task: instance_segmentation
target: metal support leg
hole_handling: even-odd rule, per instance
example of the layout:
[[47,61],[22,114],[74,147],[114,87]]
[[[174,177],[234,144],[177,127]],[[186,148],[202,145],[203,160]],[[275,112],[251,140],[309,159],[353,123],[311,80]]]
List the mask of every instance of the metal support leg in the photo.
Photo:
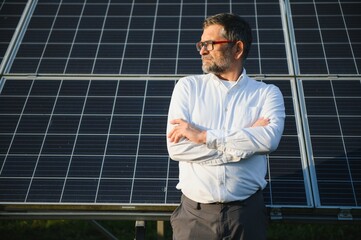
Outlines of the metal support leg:
[[145,240],[145,234],[146,230],[145,225],[145,221],[136,221],[135,226],[135,240]]
[[164,221],[157,221],[157,239],[160,240],[164,240]]
[[105,228],[99,223],[95,220],[91,220],[91,223],[101,232],[110,240],[118,240],[118,238],[117,238]]

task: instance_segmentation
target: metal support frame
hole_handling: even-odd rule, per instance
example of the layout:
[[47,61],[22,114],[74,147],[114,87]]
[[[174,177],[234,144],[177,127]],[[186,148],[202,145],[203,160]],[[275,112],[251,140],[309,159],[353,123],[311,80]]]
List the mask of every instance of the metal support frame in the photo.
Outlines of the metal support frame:
[[135,240],[145,240],[146,227],[145,226],[145,221],[136,221],[135,224]]
[[[145,240],[146,238],[146,222],[144,221],[136,221],[135,224],[135,240]],[[163,240],[164,238],[164,221],[157,221],[157,239],[159,240]]]
[[353,220],[353,215],[352,217],[351,210],[349,209],[340,209],[340,212],[338,214],[338,220],[346,220],[348,221]]
[[105,236],[109,239],[112,240],[118,240],[118,238],[117,238],[105,228],[99,223],[95,220],[91,220],[91,223]]
[[165,228],[164,221],[157,221],[157,239],[160,240],[164,240],[164,230]]

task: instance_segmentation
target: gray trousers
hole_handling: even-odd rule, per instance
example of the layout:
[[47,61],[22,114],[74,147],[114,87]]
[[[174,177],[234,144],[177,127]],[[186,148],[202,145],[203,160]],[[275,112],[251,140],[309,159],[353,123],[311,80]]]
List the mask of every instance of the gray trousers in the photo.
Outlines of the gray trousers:
[[183,195],[180,206],[173,212],[171,219],[171,223],[173,231],[173,240],[259,240],[266,240],[266,230],[268,221],[266,209],[263,198],[263,192],[260,190],[242,202],[234,202],[227,204],[203,204],[192,201]]

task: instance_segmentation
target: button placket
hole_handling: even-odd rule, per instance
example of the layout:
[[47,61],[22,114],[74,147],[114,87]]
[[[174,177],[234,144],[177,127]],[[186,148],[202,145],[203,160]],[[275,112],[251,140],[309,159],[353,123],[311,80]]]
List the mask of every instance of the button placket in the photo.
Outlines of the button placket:
[[232,89],[228,90],[225,96],[223,112],[224,116],[223,127],[222,125],[222,130],[227,130],[227,126],[226,123],[228,123],[229,113],[229,104],[231,96],[231,94],[232,90],[230,90]]

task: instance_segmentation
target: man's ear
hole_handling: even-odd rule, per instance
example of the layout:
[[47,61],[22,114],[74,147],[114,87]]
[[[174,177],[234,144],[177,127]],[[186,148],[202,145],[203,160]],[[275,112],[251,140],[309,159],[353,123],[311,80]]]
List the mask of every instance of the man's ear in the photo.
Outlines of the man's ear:
[[236,49],[235,58],[238,59],[242,58],[244,51],[244,45],[242,41],[237,41],[236,43],[236,47],[235,45]]

